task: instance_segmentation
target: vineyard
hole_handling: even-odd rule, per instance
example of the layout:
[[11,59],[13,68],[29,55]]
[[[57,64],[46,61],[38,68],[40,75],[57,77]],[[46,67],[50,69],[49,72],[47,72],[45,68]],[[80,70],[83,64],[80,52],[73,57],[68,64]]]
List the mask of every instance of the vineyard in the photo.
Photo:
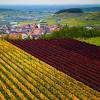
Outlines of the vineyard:
[[[57,40],[60,46],[58,46],[57,42],[54,42],[54,40],[49,41],[41,40],[35,41],[27,40],[29,41],[25,41],[21,40],[23,41],[10,41],[10,42],[24,50],[34,56],[49,64],[59,70],[78,80],[79,81],[80,81],[94,89],[99,91],[100,92],[100,59],[100,47],[96,47],[95,45],[95,48],[91,46],[89,48],[89,46],[87,47],[83,45],[84,48],[81,50],[82,46],[79,46],[80,44],[76,42],[74,44],[72,40],[69,41],[70,44],[68,44],[69,45],[71,49],[65,49],[65,47],[68,48],[70,48],[66,45],[64,46],[62,44],[67,43],[67,40],[62,42],[62,41]],[[95,50],[96,52],[92,51]],[[61,46],[62,46],[64,47],[62,48]],[[86,50],[84,50],[85,47]],[[86,55],[88,56],[83,56]],[[71,42],[72,41],[72,44]],[[81,48],[78,48],[79,47]],[[90,48],[91,47],[91,50]]]
[[62,40],[58,39],[60,40],[53,40],[48,42],[51,43],[60,47],[66,49],[73,51],[82,55],[93,59],[96,60],[100,61],[100,47],[94,46],[96,45],[91,45],[87,43],[78,41],[77,40],[69,39],[60,39]]
[[[30,41],[32,40],[24,41],[10,41],[8,42],[4,40],[0,40],[0,100],[17,100],[15,99],[22,100],[99,100],[100,98],[100,61],[98,53],[94,55],[92,55],[93,53],[89,54],[85,58],[84,56],[77,53],[79,51],[74,52],[65,48],[62,48],[61,45],[54,42],[48,43],[50,42],[42,40],[36,41]],[[89,59],[89,55],[91,55],[90,58]]]

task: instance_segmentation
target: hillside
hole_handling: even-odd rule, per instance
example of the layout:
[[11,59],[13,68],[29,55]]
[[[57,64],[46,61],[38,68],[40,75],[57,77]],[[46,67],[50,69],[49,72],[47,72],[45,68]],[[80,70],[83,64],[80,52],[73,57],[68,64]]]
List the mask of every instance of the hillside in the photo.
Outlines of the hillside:
[[[99,50],[100,52],[100,47],[95,46],[80,42],[76,40],[70,39],[61,39],[55,40],[56,39],[52,40],[39,40],[35,41],[30,40],[26,41],[9,41],[13,44],[24,50],[34,56],[49,64],[57,69],[74,78],[79,81],[80,81],[94,89],[100,91],[99,84],[99,78],[96,78],[99,76],[95,73],[99,73],[100,59]],[[94,83],[89,83],[89,81],[91,81]],[[89,65],[93,65],[96,67],[91,66]],[[30,44],[29,46],[27,45]],[[91,49],[91,53],[90,51]],[[77,60],[76,58],[77,56]],[[95,76],[92,76],[93,75]]]
[[89,8],[75,8],[67,9],[63,9],[55,13],[54,15],[48,16],[48,18],[46,18],[46,22],[47,20],[48,24],[53,25],[54,24],[58,24],[57,21],[59,18],[60,20],[59,24],[64,25],[68,24],[70,26],[92,26],[92,25],[96,26],[100,26],[100,7],[91,7]]
[[67,13],[77,13],[90,12],[100,12],[100,7],[91,7],[87,8],[76,8],[64,9],[57,12],[54,14]]
[[0,8],[0,12],[7,12],[14,11],[18,11],[13,9],[12,9]]
[[79,8],[72,8],[68,9],[64,9],[57,12],[54,14],[66,13],[64,12],[69,13],[82,13],[83,11]]
[[64,13],[55,14],[51,16],[50,16],[45,20],[49,23],[47,24],[57,24],[57,19],[58,19],[62,20],[60,22],[60,24],[64,25],[67,24],[70,26],[89,26],[87,25],[92,26],[92,25],[96,26],[100,26],[100,12],[92,12],[78,13],[74,13],[62,12]]
[[[69,61],[71,57],[77,55],[79,56],[79,54],[75,53],[72,51],[68,52],[66,56],[71,52],[71,56],[70,55],[68,61],[64,62],[61,60],[56,61],[56,60],[61,58],[62,59],[62,56],[65,60],[64,56],[61,55],[62,50],[66,51],[65,52],[69,51],[66,49],[64,50],[62,44],[58,46],[57,46],[56,42],[56,41],[51,41],[52,44],[47,45],[46,41],[10,41],[11,43],[8,42],[4,40],[0,40],[0,67],[0,100],[17,100],[15,99],[22,100],[49,100],[78,100],[86,98],[84,99],[90,100],[94,99],[99,100],[100,96],[100,92],[99,83],[98,85],[99,79],[96,83],[97,78],[98,80],[99,67],[97,71],[93,66],[89,67],[89,63],[97,64],[99,64],[99,62],[97,63],[95,60],[91,59],[93,61],[89,62],[85,59],[90,59],[86,57],[83,61],[87,62],[80,66],[77,63],[72,63]],[[62,63],[64,63],[68,64],[69,65],[64,68],[65,65]],[[59,53],[58,55],[54,57],[54,53]],[[77,62],[82,64],[81,60]],[[60,41],[57,42],[59,44],[62,42]],[[48,63],[45,62],[49,59]],[[69,64],[74,64],[74,65],[70,65],[70,69]],[[77,65],[79,66],[72,67],[75,65]],[[64,72],[61,71],[66,71],[66,75]],[[17,45],[19,47],[17,47],[13,45]],[[48,54],[52,55],[48,57]],[[73,61],[75,61],[74,57],[71,59],[74,59]],[[84,67],[84,64],[88,65]],[[79,71],[79,74],[75,73]],[[47,58],[44,62],[45,57]],[[81,70],[83,72],[80,74]],[[69,41],[68,39],[69,43],[72,43]],[[26,52],[30,52],[30,54],[28,53]],[[61,62],[57,64],[57,62]],[[59,46],[62,46],[62,48],[60,47]],[[83,56],[80,57],[84,58]],[[55,46],[52,45],[55,44]],[[42,52],[39,51],[43,50],[42,51]],[[51,52],[53,53],[49,53],[50,52]]]
[[83,11],[86,12],[100,12],[100,7],[91,7],[87,8],[83,8]]

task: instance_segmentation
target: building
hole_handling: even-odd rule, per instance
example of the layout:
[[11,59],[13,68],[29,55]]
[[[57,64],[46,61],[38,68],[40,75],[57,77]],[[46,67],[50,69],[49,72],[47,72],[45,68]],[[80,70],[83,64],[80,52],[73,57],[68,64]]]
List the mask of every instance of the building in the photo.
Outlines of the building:
[[22,35],[22,39],[27,39],[28,37],[28,35],[23,33]]
[[90,30],[94,28],[94,26],[89,25],[84,27],[89,30]]
[[37,25],[39,29],[40,28],[41,28],[45,30],[46,26],[48,26],[47,22],[43,20],[40,20]]
[[21,25],[18,24],[18,22],[10,22],[9,25],[10,23],[10,27],[15,28]]
[[5,20],[1,20],[0,22],[0,26],[1,28],[7,25],[9,25],[9,22]]

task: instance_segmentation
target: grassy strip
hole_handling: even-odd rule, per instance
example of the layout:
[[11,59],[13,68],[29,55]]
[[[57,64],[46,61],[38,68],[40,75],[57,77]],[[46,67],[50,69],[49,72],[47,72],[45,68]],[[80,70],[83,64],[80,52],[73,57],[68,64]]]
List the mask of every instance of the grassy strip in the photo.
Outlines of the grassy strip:
[[100,46],[100,37],[96,37],[92,38],[88,38],[84,39],[85,38],[81,39],[76,39],[87,43],[93,44],[97,46]]

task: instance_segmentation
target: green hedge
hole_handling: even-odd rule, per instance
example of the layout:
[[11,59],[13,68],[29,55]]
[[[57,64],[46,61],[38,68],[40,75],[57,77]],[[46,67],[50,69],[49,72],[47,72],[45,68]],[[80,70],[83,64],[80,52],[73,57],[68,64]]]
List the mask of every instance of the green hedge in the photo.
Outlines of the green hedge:
[[91,29],[87,29],[83,27],[68,27],[67,25],[58,31],[54,31],[50,34],[43,35],[41,38],[44,39],[51,39],[64,38],[85,38],[96,37],[100,36],[100,31],[96,30],[95,28]]

